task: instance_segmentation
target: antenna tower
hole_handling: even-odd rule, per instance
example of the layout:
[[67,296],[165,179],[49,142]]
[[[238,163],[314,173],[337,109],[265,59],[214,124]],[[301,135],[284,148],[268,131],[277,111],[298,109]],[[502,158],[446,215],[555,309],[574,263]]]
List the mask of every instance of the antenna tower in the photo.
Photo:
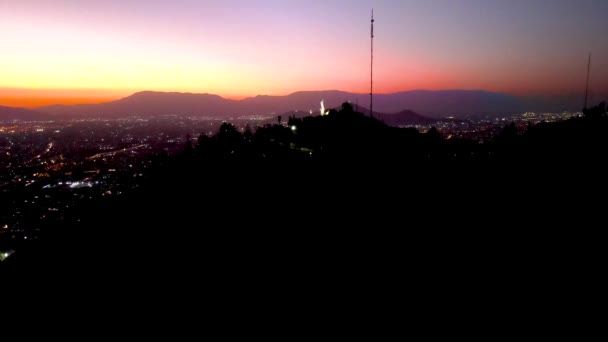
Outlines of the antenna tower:
[[373,117],[373,50],[374,28],[374,23],[373,10],[372,8],[371,19],[371,48],[370,69],[370,116]]
[[591,56],[591,51],[589,54],[588,61],[588,66],[587,75],[586,86],[585,95],[584,110],[588,109],[587,108],[588,102],[589,82],[590,76]]

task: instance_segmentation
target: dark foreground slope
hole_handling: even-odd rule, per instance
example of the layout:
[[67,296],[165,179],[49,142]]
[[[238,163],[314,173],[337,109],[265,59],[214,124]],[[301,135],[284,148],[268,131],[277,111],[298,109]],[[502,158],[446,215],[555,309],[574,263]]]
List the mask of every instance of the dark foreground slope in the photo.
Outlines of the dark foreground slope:
[[142,188],[123,197],[84,205],[77,210],[78,219],[46,231],[39,241],[26,245],[1,265],[4,270],[18,271],[32,269],[47,272],[86,272],[128,275],[169,273],[252,278],[275,275],[334,274],[364,270],[385,273],[408,267],[426,273],[484,268],[522,267],[523,272],[546,272],[575,260],[594,260],[598,251],[584,235],[602,208],[593,196],[606,193],[604,162],[608,145],[608,118],[604,116],[579,118],[555,124],[541,124],[521,134],[509,127],[491,144],[444,140],[433,130],[423,135],[414,130],[390,128],[347,107],[328,116],[289,120],[289,126],[270,125],[242,135],[227,123],[213,139],[202,135],[194,146],[187,146],[183,155],[157,170]]

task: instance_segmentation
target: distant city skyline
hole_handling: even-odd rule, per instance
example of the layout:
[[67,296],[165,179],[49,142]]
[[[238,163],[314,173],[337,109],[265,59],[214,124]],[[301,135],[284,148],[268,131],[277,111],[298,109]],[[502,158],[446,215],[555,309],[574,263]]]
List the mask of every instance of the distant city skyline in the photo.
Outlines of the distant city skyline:
[[202,1],[188,0],[107,0],[98,2],[41,0],[5,0],[0,3],[0,39],[4,48],[0,56],[0,105],[34,107],[52,104],[97,103],[114,100],[142,90],[210,93],[233,99],[262,95],[284,95],[297,91],[334,89],[360,93],[369,92],[369,14],[373,6],[375,19],[375,93],[389,93],[419,89],[476,89],[520,95],[559,95],[583,94],[588,52],[592,51],[591,98],[608,96],[608,2],[588,0],[441,0],[433,1],[251,0]]

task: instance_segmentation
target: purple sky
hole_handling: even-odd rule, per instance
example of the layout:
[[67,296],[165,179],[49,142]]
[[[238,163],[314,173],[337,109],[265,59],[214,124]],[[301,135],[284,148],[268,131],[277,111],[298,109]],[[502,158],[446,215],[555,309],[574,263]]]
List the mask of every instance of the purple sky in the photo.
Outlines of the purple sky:
[[42,92],[78,90],[79,97],[116,96],[139,90],[167,90],[215,93],[229,97],[241,97],[259,94],[284,94],[300,90],[337,89],[367,93],[369,70],[369,11],[374,6],[376,20],[376,83],[379,93],[416,89],[481,89],[519,94],[580,94],[584,88],[587,52],[593,51],[592,90],[595,96],[606,96],[608,90],[608,0],[433,0],[420,1],[308,0],[174,0],[170,1],[150,0],[0,0],[0,36],[4,48],[0,58],[0,92],[33,97]]

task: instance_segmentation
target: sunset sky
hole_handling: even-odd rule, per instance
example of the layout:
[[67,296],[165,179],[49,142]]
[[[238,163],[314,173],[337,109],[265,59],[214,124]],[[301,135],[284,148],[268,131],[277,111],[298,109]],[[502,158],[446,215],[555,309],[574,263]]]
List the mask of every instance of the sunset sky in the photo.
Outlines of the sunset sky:
[[597,94],[608,95],[608,1],[602,0],[223,0],[0,0],[0,105],[32,107],[55,103],[103,102],[144,90],[199,92],[213,93],[230,98],[240,98],[262,94],[284,95],[295,91],[336,89],[365,93],[369,91],[369,10],[374,7],[376,21],[375,90],[384,93],[418,89],[479,89],[517,94],[573,94],[583,92],[588,52],[593,51],[591,89]]

